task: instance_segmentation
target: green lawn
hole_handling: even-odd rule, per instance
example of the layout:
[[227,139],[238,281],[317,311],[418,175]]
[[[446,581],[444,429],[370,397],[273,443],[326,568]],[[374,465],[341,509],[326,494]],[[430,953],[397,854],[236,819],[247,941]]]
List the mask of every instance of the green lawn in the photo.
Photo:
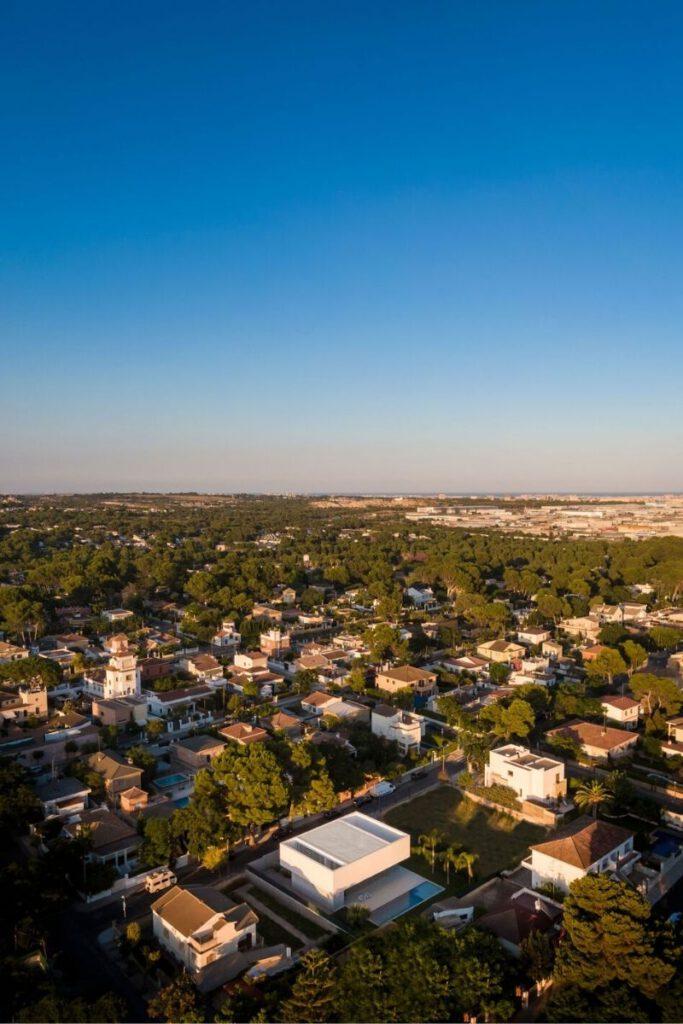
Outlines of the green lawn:
[[258,911],[259,922],[257,928],[258,934],[261,935],[266,946],[275,945],[282,943],[289,946],[294,950],[301,948],[301,940],[282,928],[279,924],[269,917]]
[[281,903],[269,893],[255,886],[254,895],[263,905],[270,909],[299,930],[311,940],[315,940],[328,937],[331,933],[322,927],[317,925],[304,916],[297,913],[287,905]]
[[514,867],[525,855],[530,844],[540,841],[547,834],[543,828],[513,819],[509,816],[475,803],[451,786],[442,786],[390,811],[384,816],[387,823],[410,833],[413,844],[417,844],[420,835],[436,829],[445,834],[444,845],[453,844],[478,855],[473,884],[465,874],[451,872],[449,886],[438,862],[433,875],[430,862],[421,855],[413,854],[406,866],[444,886],[452,895],[468,890],[476,882],[502,870]]

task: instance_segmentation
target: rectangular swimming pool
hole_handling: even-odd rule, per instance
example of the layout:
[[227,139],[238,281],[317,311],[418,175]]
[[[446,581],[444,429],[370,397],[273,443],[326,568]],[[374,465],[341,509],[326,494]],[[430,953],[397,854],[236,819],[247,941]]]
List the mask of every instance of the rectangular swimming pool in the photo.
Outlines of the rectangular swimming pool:
[[425,902],[444,891],[442,886],[427,880],[425,880],[403,895],[378,908],[370,915],[370,921],[375,924],[383,924],[396,918]]
[[160,777],[154,780],[154,785],[160,789],[166,789],[178,786],[188,781],[188,776],[178,773]]

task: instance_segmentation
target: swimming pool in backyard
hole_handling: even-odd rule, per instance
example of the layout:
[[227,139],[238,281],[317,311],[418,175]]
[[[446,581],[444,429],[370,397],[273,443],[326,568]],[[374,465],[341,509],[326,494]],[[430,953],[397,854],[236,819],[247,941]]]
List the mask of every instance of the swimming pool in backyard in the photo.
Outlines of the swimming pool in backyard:
[[679,851],[683,843],[683,837],[680,838],[665,830],[657,829],[654,834],[657,838],[650,852],[665,859]]
[[160,777],[154,780],[154,785],[161,790],[176,787],[188,781],[188,776],[178,773]]
[[371,922],[378,925],[391,921],[419,905],[429,900],[444,890],[442,886],[427,880],[425,880],[401,896],[378,908],[370,916]]

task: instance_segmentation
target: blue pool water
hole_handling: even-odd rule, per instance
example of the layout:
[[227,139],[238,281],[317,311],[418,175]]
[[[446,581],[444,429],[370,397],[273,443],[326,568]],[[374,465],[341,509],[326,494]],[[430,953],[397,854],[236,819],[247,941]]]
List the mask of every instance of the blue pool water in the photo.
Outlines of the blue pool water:
[[657,839],[651,849],[651,852],[663,858],[666,858],[677,852],[679,848],[683,845],[683,838],[680,839],[672,834],[662,830],[656,830],[655,833]]
[[435,883],[425,880],[405,894],[379,908],[371,914],[370,920],[376,924],[383,924],[396,918],[425,902],[443,891],[443,887]]
[[188,806],[190,802],[190,797],[186,796],[178,799],[173,802],[176,807],[180,809]]
[[178,773],[161,777],[154,780],[155,786],[161,789],[171,788],[187,781],[187,776]]

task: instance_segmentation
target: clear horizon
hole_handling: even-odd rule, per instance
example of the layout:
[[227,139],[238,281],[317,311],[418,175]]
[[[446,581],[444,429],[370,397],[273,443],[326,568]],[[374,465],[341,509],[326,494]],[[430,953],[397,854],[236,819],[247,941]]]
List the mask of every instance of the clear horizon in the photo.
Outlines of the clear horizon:
[[1,46],[4,222],[0,279],[1,493],[202,492],[382,494],[665,494],[683,491],[683,428],[677,415],[683,372],[681,133],[680,4],[646,2],[485,4],[349,3],[335,9],[309,2],[226,4],[96,6],[75,4],[7,9]]

